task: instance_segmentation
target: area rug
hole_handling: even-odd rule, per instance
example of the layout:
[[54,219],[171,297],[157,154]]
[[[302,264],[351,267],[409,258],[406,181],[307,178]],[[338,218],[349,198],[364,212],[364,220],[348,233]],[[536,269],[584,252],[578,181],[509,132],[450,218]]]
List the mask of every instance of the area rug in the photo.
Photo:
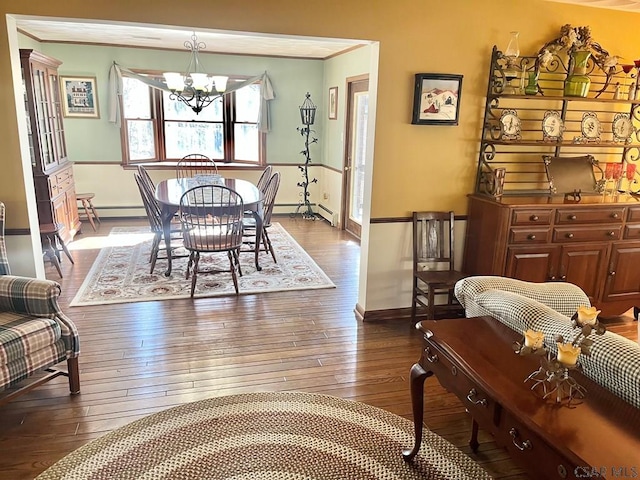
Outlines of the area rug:
[[[191,280],[185,278],[187,258],[174,259],[171,277],[165,277],[166,260],[158,260],[152,275],[149,260],[153,235],[144,227],[114,227],[70,306],[80,306],[174,299],[189,297]],[[301,290],[331,288],[336,286],[313,260],[279,223],[273,223],[269,229],[269,235],[276,255],[277,263],[265,252],[259,253],[261,271],[256,271],[253,252],[242,252],[240,257],[243,276],[238,278],[240,295],[291,290]],[[195,293],[196,297],[235,295],[231,273],[199,275]],[[200,267],[209,268],[217,264],[225,270],[229,267],[226,253],[201,255]]]
[[402,448],[413,445],[413,424],[408,420],[375,407],[331,396],[296,392],[269,392],[244,394],[213,398],[172,408],[149,416],[113,431],[71,453],[38,476],[36,480],[127,479],[199,479],[268,480],[329,479],[341,480],[372,479],[490,479],[489,475],[470,458],[444,439],[426,429],[420,451],[413,461],[407,462],[401,457]]

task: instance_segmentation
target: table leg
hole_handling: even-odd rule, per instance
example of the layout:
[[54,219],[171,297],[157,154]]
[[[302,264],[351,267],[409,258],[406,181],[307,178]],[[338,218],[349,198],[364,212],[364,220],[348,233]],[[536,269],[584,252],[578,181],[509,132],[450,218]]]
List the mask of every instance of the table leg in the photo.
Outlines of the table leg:
[[165,244],[166,249],[167,265],[167,269],[164,275],[167,277],[171,275],[172,269],[171,241],[171,221],[174,215],[177,210],[168,206],[163,204],[162,209],[162,223],[163,233]]
[[412,449],[407,448],[402,451],[403,458],[408,461],[413,459],[418,452],[421,446],[423,429],[423,413],[424,391],[424,383],[426,379],[434,373],[425,370],[420,363],[415,363],[411,369],[410,374],[411,395],[415,434],[415,442]]
[[255,262],[256,270],[261,271],[261,268],[259,264],[259,257],[260,247],[262,240],[263,219],[261,212],[253,212],[255,223],[256,233],[254,255],[255,253]]

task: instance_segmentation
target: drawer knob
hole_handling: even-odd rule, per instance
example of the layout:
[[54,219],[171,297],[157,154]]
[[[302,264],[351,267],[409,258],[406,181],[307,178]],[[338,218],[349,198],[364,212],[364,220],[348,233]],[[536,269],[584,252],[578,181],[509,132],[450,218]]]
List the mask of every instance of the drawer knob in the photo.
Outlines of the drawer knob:
[[432,354],[429,347],[426,347],[425,350],[425,357],[429,363],[435,363],[439,361],[437,354]]
[[567,277],[566,275],[563,275],[559,278],[563,281],[565,281]]
[[611,219],[612,218],[616,219],[619,218],[619,214],[617,213],[612,213],[611,215]]
[[574,214],[568,216],[569,221],[570,220],[575,220],[577,219],[576,215],[572,215]]
[[614,271],[612,271],[610,272],[609,273],[610,276],[615,276],[616,274],[616,272]]
[[518,442],[519,433],[518,432],[516,428],[511,428],[509,432],[509,433],[512,438],[512,442],[516,448],[521,451],[528,450],[532,448],[532,445],[530,440],[525,440],[521,442]]
[[532,234],[528,235],[527,239],[531,240],[535,240],[536,239],[536,235]]
[[531,215],[530,217],[530,221],[538,221],[539,219],[540,218],[536,215]]
[[485,407],[487,406],[487,402],[486,398],[478,399],[476,399],[477,392],[475,388],[472,388],[466,398],[471,403],[475,405],[481,405]]
[[614,231],[610,231],[606,234],[610,237],[614,237],[615,236],[615,232]]
[[567,474],[568,474],[567,470],[565,466],[561,464],[560,463],[557,467],[557,471],[559,476],[564,479],[565,478],[567,478]]
[[570,239],[574,237],[574,234],[572,233],[568,233],[565,235],[567,236],[565,237]]

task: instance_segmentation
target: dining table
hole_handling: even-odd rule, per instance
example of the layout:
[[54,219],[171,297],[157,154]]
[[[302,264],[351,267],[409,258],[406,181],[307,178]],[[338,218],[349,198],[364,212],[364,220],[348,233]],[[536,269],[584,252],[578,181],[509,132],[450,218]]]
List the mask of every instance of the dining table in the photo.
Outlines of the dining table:
[[190,189],[200,185],[213,184],[222,185],[237,192],[243,200],[245,211],[250,213],[255,219],[256,232],[255,245],[255,264],[257,271],[261,270],[259,263],[259,255],[263,224],[263,212],[264,194],[252,183],[245,180],[217,176],[213,179],[209,179],[196,176],[191,178],[172,178],[158,182],[155,192],[155,197],[161,208],[161,215],[164,239],[167,252],[167,269],[164,276],[170,276],[172,271],[171,244],[171,222],[174,216],[179,209],[181,196]]

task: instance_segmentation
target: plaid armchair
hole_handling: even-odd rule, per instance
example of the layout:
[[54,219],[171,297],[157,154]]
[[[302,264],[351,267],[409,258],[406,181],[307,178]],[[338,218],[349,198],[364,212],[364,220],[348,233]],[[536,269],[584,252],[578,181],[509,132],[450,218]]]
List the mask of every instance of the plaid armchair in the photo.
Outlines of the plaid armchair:
[[[0,201],[0,391],[9,389],[39,371],[45,371],[38,379],[20,388],[11,388],[12,392],[0,398],[0,404],[5,403],[19,394],[31,389],[59,375],[68,375],[70,391],[74,394],[79,393],[80,388],[78,362],[79,348],[78,332],[72,321],[60,310],[57,301],[61,291],[60,286],[57,282],[9,275],[10,269],[7,259],[4,235],[4,222],[5,206]],[[68,372],[50,368],[64,360],[67,361]]]

